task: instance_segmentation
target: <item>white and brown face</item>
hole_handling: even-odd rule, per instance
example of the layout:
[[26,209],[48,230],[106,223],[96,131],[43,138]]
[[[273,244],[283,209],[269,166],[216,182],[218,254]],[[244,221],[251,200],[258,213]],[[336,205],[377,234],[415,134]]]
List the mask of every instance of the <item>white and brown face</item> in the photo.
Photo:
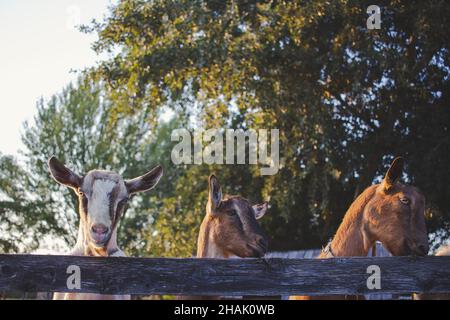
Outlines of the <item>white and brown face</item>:
[[94,248],[105,248],[108,244],[112,236],[115,232],[120,218],[125,212],[127,207],[127,203],[134,194],[152,189],[159,181],[163,173],[162,167],[158,166],[144,175],[134,179],[129,180],[125,180],[119,175],[115,173],[98,170],[89,171],[85,176],[80,176],[66,167],[56,158],[52,157],[48,164],[53,178],[59,183],[69,187],[75,191],[79,198],[79,205],[80,219],[84,232],[85,238]]
[[220,185],[215,175],[209,176],[209,197],[206,209],[207,213],[206,220],[209,224],[209,228],[215,245],[223,254],[225,257],[234,256],[243,258],[258,257],[264,256],[268,248],[268,242],[267,238],[261,229],[257,221],[265,215],[268,207],[267,203],[260,204],[252,206],[247,200],[239,196],[227,196],[222,198],[222,194]]

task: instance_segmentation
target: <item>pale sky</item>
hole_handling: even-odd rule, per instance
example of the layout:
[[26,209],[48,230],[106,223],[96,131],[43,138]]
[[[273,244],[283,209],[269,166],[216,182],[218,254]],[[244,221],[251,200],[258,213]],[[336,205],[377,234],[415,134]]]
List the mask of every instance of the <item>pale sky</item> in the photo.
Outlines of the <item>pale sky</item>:
[[49,98],[53,94],[59,92],[67,84],[76,78],[76,74],[69,72],[73,69],[78,70],[94,65],[100,59],[91,48],[91,44],[96,38],[92,35],[87,35],[79,32],[73,25],[89,23],[93,18],[100,19],[107,13],[108,6],[117,1],[111,0],[0,0],[0,131],[0,153],[17,155],[17,151],[21,146],[20,135],[23,121],[32,120],[36,109],[36,102],[39,97]]

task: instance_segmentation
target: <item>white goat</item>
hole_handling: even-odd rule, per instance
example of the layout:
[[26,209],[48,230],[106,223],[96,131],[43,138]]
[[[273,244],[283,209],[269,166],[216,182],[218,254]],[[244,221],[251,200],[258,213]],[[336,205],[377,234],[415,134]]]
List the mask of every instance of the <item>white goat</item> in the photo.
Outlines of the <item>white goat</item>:
[[[127,203],[133,194],[150,190],[158,183],[163,173],[162,167],[158,166],[142,176],[131,180],[123,180],[121,176],[112,172],[97,170],[90,171],[82,177],[73,172],[62,164],[57,158],[51,157],[48,163],[53,178],[59,183],[72,189],[77,193],[79,200],[80,221],[77,242],[70,255],[85,256],[101,256],[122,257],[126,255],[117,247],[117,229],[119,221],[126,211]],[[109,295],[74,293],[55,293],[53,299],[58,300],[62,299],[69,300],[83,300],[130,299],[130,295]]]

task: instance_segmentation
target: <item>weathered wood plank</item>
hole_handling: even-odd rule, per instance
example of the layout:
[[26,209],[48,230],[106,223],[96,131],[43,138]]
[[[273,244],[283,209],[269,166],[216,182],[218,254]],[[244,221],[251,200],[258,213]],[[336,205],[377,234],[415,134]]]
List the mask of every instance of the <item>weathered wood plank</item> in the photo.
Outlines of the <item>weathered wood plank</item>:
[[[19,255],[0,255],[0,292],[20,291],[25,292],[79,292],[113,294],[166,294],[189,295],[251,295],[266,296],[302,294],[307,295],[389,293],[396,294],[416,292],[450,292],[450,257],[419,257],[358,258],[314,259],[231,259],[227,260],[203,259],[102,258],[92,257]],[[68,276],[66,272],[69,265],[79,266],[81,270],[81,290],[68,290],[66,285]],[[381,270],[381,290],[371,290],[367,289],[367,268],[371,265],[378,265]]]

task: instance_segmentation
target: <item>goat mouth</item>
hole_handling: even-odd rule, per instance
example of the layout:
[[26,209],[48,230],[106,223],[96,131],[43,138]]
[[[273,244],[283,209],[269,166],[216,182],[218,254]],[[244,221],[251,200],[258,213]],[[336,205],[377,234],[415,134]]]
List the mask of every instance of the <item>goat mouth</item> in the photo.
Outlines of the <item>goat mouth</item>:
[[402,250],[402,255],[409,256],[426,256],[428,252],[428,245],[422,245],[415,242],[406,240],[404,243]]
[[264,257],[266,253],[266,249],[259,246],[254,246],[249,244],[248,246],[252,252],[251,257],[259,258]]
[[415,247],[415,246],[411,249],[410,250],[410,254],[414,256],[426,256],[428,252],[428,251],[429,250],[418,247]]
[[109,241],[110,237],[110,235],[109,234],[101,235],[101,236],[97,234],[91,234],[90,239],[93,245],[94,244],[97,248],[105,247]]
[[411,245],[406,244],[395,253],[393,251],[393,255],[396,256],[424,256],[427,254],[423,251],[416,247]]

